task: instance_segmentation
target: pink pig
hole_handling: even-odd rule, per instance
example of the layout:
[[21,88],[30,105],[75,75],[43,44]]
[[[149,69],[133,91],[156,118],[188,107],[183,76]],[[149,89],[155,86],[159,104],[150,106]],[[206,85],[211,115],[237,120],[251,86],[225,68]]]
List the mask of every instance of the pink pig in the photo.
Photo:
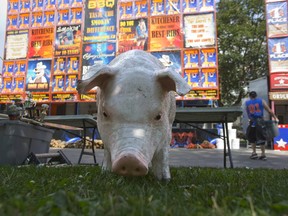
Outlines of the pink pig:
[[147,174],[150,167],[155,176],[159,179],[170,179],[170,173],[168,157],[172,130],[172,124],[174,120],[176,107],[175,96],[175,91],[180,95],[185,95],[191,88],[179,74],[168,68],[165,68],[161,62],[151,54],[144,51],[136,50],[132,50],[122,54],[117,57],[108,65],[95,65],[89,69],[88,73],[84,76],[84,80],[80,80],[77,88],[80,93],[85,93],[97,85],[97,105],[98,109],[97,118],[97,123],[100,134],[104,144],[104,157],[102,169],[111,171],[121,175],[138,176],[143,176]]

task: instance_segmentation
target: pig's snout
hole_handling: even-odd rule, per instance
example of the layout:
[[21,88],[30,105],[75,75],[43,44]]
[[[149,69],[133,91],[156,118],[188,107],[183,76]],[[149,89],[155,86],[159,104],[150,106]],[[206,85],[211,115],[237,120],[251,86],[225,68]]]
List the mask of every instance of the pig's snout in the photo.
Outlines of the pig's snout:
[[129,176],[143,176],[147,174],[148,172],[148,167],[149,166],[145,165],[145,162],[141,160],[136,156],[132,154],[128,153],[126,154],[124,154],[113,162],[112,167],[112,172],[114,172],[120,175]]

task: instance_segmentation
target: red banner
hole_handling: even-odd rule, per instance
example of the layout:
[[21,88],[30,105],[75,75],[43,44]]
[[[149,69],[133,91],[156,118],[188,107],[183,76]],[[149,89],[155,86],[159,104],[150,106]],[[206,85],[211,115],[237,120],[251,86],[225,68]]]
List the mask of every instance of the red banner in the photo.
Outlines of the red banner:
[[181,21],[181,19],[180,15],[170,15],[168,16],[163,16],[151,17],[150,20],[150,30],[149,34],[150,42],[150,51],[159,51],[173,49],[178,49],[182,47]]
[[30,35],[29,51],[28,56],[30,58],[52,58],[53,54],[54,33],[54,28],[43,28],[39,29],[32,29]]

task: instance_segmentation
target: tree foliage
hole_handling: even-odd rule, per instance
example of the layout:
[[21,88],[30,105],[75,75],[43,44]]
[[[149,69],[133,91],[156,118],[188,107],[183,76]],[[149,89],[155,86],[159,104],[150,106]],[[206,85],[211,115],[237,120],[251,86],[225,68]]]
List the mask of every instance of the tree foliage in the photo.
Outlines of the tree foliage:
[[244,88],[247,87],[249,81],[268,75],[268,70],[266,36],[265,5],[264,0],[220,0],[217,6],[217,17],[218,39],[219,65],[220,86],[221,92],[220,104],[229,105],[236,105],[240,103],[245,94]]

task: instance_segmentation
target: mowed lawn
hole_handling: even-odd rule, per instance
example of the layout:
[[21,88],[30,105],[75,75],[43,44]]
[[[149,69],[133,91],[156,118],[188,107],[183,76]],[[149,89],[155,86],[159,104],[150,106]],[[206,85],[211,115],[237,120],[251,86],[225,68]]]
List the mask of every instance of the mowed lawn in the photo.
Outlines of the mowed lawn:
[[31,215],[103,215],[131,215],[135,216],[160,215],[182,216],[205,215],[268,215],[288,215],[288,170],[255,169],[184,168],[171,168],[172,178],[170,182],[157,181],[150,172],[146,177],[122,177],[108,172],[102,173],[100,167],[94,166],[72,166],[44,167],[27,166],[23,167],[0,167],[0,215],[6,216]]

